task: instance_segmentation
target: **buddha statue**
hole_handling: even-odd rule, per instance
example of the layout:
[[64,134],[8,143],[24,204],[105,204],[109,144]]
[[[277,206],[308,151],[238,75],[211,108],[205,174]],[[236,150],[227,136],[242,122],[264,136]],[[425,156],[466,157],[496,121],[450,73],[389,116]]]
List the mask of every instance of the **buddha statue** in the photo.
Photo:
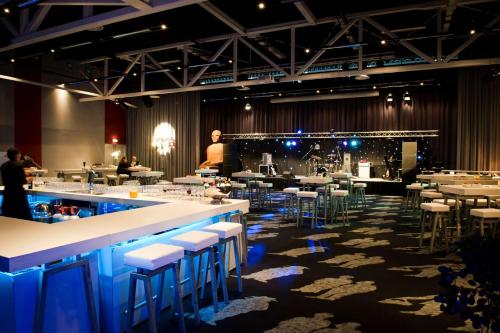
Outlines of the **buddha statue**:
[[207,152],[207,160],[200,164],[199,168],[216,167],[221,167],[223,162],[223,144],[219,141],[221,141],[221,136],[222,134],[220,130],[214,130],[211,135],[212,141],[213,143],[207,147],[206,154]]

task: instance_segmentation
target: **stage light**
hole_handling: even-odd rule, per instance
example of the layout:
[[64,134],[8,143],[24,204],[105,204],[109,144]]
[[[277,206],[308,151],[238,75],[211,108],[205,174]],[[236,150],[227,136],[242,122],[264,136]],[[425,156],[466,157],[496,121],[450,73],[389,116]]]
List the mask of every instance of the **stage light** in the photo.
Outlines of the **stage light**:
[[282,95],[282,93],[278,93],[278,96],[281,97]]
[[376,90],[377,88],[377,86],[375,84],[372,88],[374,89],[372,90]]
[[320,94],[320,90],[316,90],[316,94]]
[[55,49],[51,49],[50,51],[51,53],[55,53]]
[[291,141],[286,141],[285,144],[288,148],[289,147],[291,146]]
[[360,141],[355,139],[352,139],[350,142],[350,146],[353,148],[355,148],[359,146],[360,145]]
[[262,1],[258,3],[258,9],[263,10],[264,10],[266,6],[264,2],[263,3]]
[[15,59],[13,58],[11,58],[10,61],[11,63],[15,63]]
[[408,91],[407,90],[403,96],[403,100],[406,102],[410,102],[411,101],[411,97]]
[[394,99],[393,100],[393,96],[392,93],[389,93],[386,98],[386,102],[388,103],[392,103]]
[[294,146],[298,145],[297,144],[296,141],[291,141],[291,145]]
[[307,54],[311,53],[310,52],[310,49],[308,48],[307,48],[303,51]]
[[167,29],[167,25],[165,24],[161,24],[161,26],[160,26],[162,30],[166,30]]
[[474,35],[476,32],[476,30],[474,29],[472,29],[469,31],[470,35]]
[[380,43],[382,45],[386,45],[387,43],[387,41],[385,40],[381,40]]
[[424,82],[420,82],[420,86],[423,86],[424,84]]
[[228,61],[230,65],[231,63],[232,65],[233,61],[231,59]]
[[6,8],[3,9],[3,11],[5,14],[9,14],[10,13],[10,9],[6,7]]
[[422,160],[423,158],[421,155],[417,155],[417,160]]
[[246,103],[245,105],[245,109],[246,111],[250,111],[252,108],[251,104],[250,103]]
[[134,72],[131,74],[135,77],[138,75],[136,74],[138,73]]
[[330,89],[329,92],[332,93],[333,93],[333,89]]
[[344,147],[347,147],[348,143],[345,139],[342,143]]
[[302,130],[299,129],[297,132],[297,134],[302,134]]
[[183,69],[179,66],[177,66],[177,70],[180,70]]
[[93,79],[94,82],[98,82],[98,79],[96,78]]
[[204,99],[203,98],[203,102],[206,102],[208,100]]

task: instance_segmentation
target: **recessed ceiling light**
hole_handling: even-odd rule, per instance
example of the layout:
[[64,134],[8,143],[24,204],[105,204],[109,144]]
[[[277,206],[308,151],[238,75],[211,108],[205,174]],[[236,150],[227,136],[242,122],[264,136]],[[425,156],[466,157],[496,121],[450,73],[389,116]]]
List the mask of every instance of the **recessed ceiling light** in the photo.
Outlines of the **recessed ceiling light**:
[[203,99],[203,102],[206,102],[206,99]]
[[10,13],[10,9],[6,7],[6,8],[3,9],[3,10],[5,14],[9,14]]
[[15,59],[13,58],[11,58],[10,61],[11,63],[15,63]]
[[228,61],[230,65],[231,63],[232,65],[233,61],[231,59]]
[[266,6],[264,2],[262,1],[258,3],[258,9],[262,10],[265,9]]
[[476,32],[476,30],[474,29],[472,29],[469,31],[470,35],[474,35]]
[[181,67],[179,66],[177,66],[177,70],[181,70]]
[[281,97],[282,95],[282,93],[278,93],[278,96]]
[[382,45],[386,45],[387,43],[387,41],[385,40],[381,40],[380,43]]
[[319,94],[320,94],[320,90],[316,90],[316,93]]
[[375,90],[376,88],[377,90],[377,86],[375,84],[372,88]]
[[354,77],[356,78],[353,79],[358,80],[366,80],[370,79],[370,76],[365,74],[361,74]]
[[331,94],[333,91],[333,89],[328,90],[330,91]]
[[424,82],[420,82],[420,86],[423,86],[424,84]]
[[51,53],[55,53],[55,49],[51,49],[50,51]]
[[304,50],[306,54],[310,53],[310,49],[308,48],[307,48]]
[[134,77],[138,75],[136,74],[138,73],[134,72],[132,74]]
[[98,78],[94,78],[93,80],[94,82],[98,82]]
[[166,30],[167,29],[167,25],[165,24],[161,24],[160,27],[162,30]]

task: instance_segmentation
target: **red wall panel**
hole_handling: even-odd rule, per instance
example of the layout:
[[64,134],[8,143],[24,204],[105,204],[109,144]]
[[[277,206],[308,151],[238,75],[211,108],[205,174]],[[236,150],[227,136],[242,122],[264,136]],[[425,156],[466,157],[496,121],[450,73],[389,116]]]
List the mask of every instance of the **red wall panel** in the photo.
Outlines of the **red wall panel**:
[[105,101],[105,144],[113,144],[112,139],[116,137],[119,141],[118,144],[126,144],[126,134],[127,120],[126,111],[122,109],[117,105],[109,101]]

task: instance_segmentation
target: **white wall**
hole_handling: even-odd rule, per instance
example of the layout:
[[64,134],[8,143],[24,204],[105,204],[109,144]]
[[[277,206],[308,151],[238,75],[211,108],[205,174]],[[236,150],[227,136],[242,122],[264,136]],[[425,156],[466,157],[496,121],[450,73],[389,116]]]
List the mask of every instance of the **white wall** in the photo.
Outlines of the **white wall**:
[[64,168],[81,168],[83,160],[91,164],[97,162],[104,162],[104,123],[105,119],[104,102],[79,103],[78,96],[59,89],[48,89],[42,88],[42,164],[44,168],[49,168],[49,175],[55,175],[54,170]]

